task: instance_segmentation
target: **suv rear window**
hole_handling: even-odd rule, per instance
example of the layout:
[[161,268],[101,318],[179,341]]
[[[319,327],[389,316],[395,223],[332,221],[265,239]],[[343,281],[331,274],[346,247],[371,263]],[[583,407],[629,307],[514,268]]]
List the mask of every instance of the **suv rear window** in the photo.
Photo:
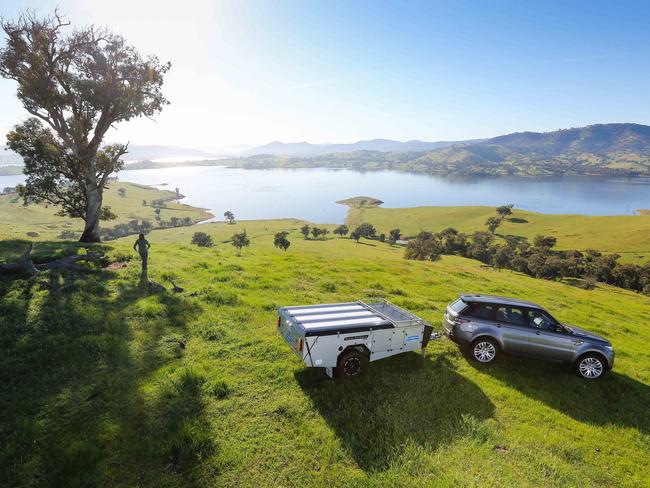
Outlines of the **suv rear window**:
[[450,304],[449,307],[451,310],[457,313],[460,313],[468,307],[468,304],[465,302],[460,298]]
[[495,316],[495,312],[496,306],[492,304],[484,303],[473,303],[469,311],[464,314],[474,318],[481,319],[494,320]]

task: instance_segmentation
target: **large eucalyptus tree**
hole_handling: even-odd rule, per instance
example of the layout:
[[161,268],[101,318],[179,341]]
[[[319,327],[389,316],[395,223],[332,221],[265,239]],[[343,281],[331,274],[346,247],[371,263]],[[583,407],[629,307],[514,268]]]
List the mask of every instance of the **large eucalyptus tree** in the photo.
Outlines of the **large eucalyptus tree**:
[[102,196],[110,175],[123,167],[122,156],[127,153],[128,144],[101,145],[106,132],[117,123],[141,116],[152,117],[168,103],[161,91],[164,76],[170,67],[170,63],[161,63],[156,56],[143,56],[123,38],[105,29],[90,26],[68,32],[70,23],[57,13],[41,19],[29,11],[15,21],[3,20],[1,26],[7,39],[0,52],[0,75],[18,82],[17,96],[32,117],[14,127],[7,137],[8,147],[24,157],[26,182],[20,193],[27,201],[46,202],[60,207],[60,214],[82,219],[86,222],[80,241],[97,243],[100,239],[99,219],[111,218],[110,208],[102,207]]

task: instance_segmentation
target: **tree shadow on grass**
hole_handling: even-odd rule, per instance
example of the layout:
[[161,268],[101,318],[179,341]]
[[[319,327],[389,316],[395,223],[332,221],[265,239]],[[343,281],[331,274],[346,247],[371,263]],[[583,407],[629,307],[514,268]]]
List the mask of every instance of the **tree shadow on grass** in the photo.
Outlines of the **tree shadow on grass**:
[[[194,301],[163,291],[153,294],[107,271],[97,270],[79,274],[45,272],[34,278],[13,276],[0,278],[0,382],[3,386],[0,404],[0,486],[48,485],[53,486],[97,486],[177,483],[186,485],[191,482],[192,468],[214,447],[209,436],[200,390],[204,378],[188,370],[170,370],[149,395],[142,392],[142,385],[160,368],[178,361],[185,352],[182,340],[186,324],[201,310]],[[55,283],[67,280],[71,286],[58,293],[39,288],[39,281]]]
[[15,262],[19,260],[29,243],[33,242],[34,245],[30,256],[35,264],[43,263],[78,253],[79,250],[86,249],[98,252],[106,252],[111,248],[103,244],[94,244],[82,243],[74,241],[31,241],[19,239],[0,240],[0,263]]
[[590,381],[580,378],[569,366],[515,357],[502,357],[498,363],[488,366],[471,362],[474,367],[487,373],[529,397],[539,401],[556,410],[563,413],[576,420],[599,425],[614,425],[633,428],[645,434],[650,433],[650,386],[615,371],[610,371],[598,380]]
[[479,387],[456,372],[452,364],[442,356],[432,359],[424,359],[416,353],[408,353],[372,363],[367,374],[351,380],[329,380],[321,369],[306,369],[296,373],[297,380],[328,424],[333,428],[347,450],[361,468],[368,472],[381,471],[388,468],[392,460],[400,455],[406,444],[412,443],[432,449],[448,442],[458,435],[478,435],[476,427],[481,421],[494,416],[494,406]]

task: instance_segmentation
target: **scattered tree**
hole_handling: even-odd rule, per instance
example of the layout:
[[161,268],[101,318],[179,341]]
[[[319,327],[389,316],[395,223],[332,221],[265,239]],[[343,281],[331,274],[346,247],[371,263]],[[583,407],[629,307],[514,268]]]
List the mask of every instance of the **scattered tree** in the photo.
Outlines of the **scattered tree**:
[[350,238],[355,240],[358,244],[359,242],[361,237],[362,237],[360,232],[356,229],[351,233],[350,234]]
[[381,233],[378,238],[380,242],[384,243],[386,239],[386,235],[383,233]]
[[247,235],[246,231],[234,234],[231,238],[231,243],[238,251],[239,256],[243,247],[247,247],[250,245],[250,241]]
[[142,201],[142,205],[146,207],[147,206],[147,202],[144,198]]
[[442,246],[438,237],[430,232],[421,231],[415,239],[409,240],[405,252],[405,258],[408,259],[437,261],[442,253]]
[[127,193],[127,189],[122,187],[118,189],[118,195],[123,198],[126,197]]
[[310,232],[310,228],[309,225],[305,224],[300,229],[300,231],[303,235],[305,239],[309,239],[308,238]]
[[211,236],[206,233],[202,232],[194,232],[191,243],[200,247],[213,247],[213,240]]
[[287,231],[283,231],[275,234],[274,241],[274,245],[275,247],[283,249],[285,251],[289,248],[290,244],[290,242],[287,237],[289,233]]
[[161,91],[164,75],[171,65],[161,64],[155,56],[143,57],[120,36],[93,26],[77,29],[66,36],[63,31],[71,24],[56,12],[52,17],[38,18],[28,11],[15,21],[3,20],[1,26],[6,36],[6,43],[0,51],[0,75],[17,82],[19,99],[32,117],[14,127],[7,137],[8,147],[22,156],[27,179],[21,193],[24,201],[45,202],[61,207],[60,214],[83,219],[86,224],[80,238],[81,242],[98,242],[100,238],[99,221],[111,218],[111,211],[102,205],[103,191],[107,185],[109,176],[123,167],[122,156],[127,153],[127,145],[119,144],[101,146],[105,133],[118,123],[142,116],[153,117],[168,103]]
[[502,221],[502,219],[498,217],[493,217],[488,218],[485,225],[486,225],[489,231],[493,234],[500,225]]
[[514,206],[514,204],[511,204],[507,205],[503,205],[496,208],[496,212],[500,217],[504,218],[512,214],[512,210]]
[[223,213],[224,217],[228,222],[229,224],[233,224],[235,220],[235,217],[232,211],[227,211]]
[[397,229],[391,229],[389,232],[389,242],[394,243],[401,239],[401,233],[400,229],[395,228]]
[[371,224],[367,223],[361,223],[354,231],[362,237],[369,239],[374,239],[376,236],[376,231],[375,227]]
[[349,230],[349,228],[345,225],[340,225],[334,229],[333,233],[337,234],[341,237],[342,237],[348,234]]
[[321,229],[317,227],[313,227],[311,230],[311,233],[314,239],[317,239],[320,235]]
[[176,187],[175,190],[176,195],[179,199],[180,198],[180,194],[179,187]]

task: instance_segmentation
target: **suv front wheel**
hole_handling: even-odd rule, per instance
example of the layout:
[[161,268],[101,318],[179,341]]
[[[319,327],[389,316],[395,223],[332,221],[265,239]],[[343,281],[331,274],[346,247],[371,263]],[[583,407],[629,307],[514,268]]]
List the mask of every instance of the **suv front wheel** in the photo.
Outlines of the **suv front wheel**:
[[486,364],[494,362],[497,358],[498,352],[498,346],[496,342],[489,338],[479,338],[472,343],[471,347],[471,351],[472,358],[478,362]]
[[595,380],[603,375],[605,371],[605,364],[602,357],[597,354],[587,354],[578,359],[576,366],[578,374],[583,378],[591,380]]

